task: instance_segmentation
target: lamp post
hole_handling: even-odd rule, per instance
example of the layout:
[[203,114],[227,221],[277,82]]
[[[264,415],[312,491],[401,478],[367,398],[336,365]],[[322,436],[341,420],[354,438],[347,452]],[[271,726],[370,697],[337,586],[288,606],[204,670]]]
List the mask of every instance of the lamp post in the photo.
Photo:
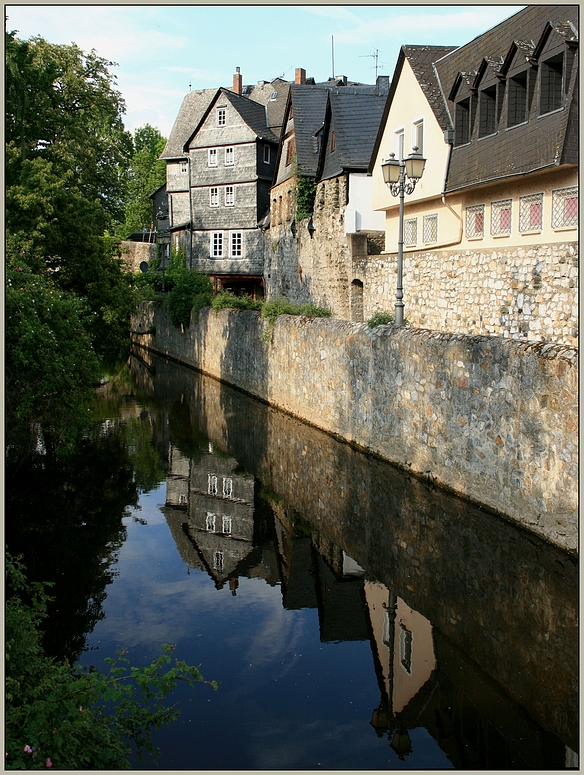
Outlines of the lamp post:
[[399,210],[398,257],[395,314],[395,325],[399,326],[403,325],[404,319],[403,286],[403,237],[404,215],[404,194],[411,194],[414,190],[417,182],[422,176],[426,161],[421,154],[417,153],[418,147],[414,146],[410,155],[404,160],[397,160],[394,153],[390,154],[390,158],[381,164],[384,181],[388,186],[392,195],[400,197]]

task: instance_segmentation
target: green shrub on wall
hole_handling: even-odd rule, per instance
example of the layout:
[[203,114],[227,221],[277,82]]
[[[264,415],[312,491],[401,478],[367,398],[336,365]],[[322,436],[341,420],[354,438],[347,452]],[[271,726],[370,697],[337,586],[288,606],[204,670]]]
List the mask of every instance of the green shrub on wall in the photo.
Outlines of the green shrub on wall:
[[197,315],[200,309],[206,306],[210,306],[213,299],[212,290],[212,284],[208,275],[196,273],[185,268],[185,271],[179,273],[176,282],[168,298],[167,307],[169,316],[174,326],[189,326],[191,311]]
[[312,215],[314,208],[314,204],[316,193],[316,184],[310,178],[299,175],[297,178],[297,186],[296,195],[297,203],[296,220],[299,221]]

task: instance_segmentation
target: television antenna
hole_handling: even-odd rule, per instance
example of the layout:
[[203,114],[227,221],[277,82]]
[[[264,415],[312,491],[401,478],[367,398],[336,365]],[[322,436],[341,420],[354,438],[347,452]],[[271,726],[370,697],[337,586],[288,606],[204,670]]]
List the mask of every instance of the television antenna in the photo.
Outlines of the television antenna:
[[385,64],[379,64],[379,50],[375,49],[374,53],[365,55],[360,55],[360,58],[374,58],[375,62],[375,78],[377,79],[378,74],[378,70],[381,69],[381,70],[385,69]]

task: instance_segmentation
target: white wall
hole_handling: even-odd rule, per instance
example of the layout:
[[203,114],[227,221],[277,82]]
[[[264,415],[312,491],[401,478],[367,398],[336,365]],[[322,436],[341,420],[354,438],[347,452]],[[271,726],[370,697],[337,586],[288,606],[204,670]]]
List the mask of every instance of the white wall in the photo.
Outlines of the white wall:
[[364,230],[370,230],[385,231],[385,213],[372,211],[372,178],[366,173],[350,173],[349,178],[349,201],[345,213],[345,233],[354,233]]

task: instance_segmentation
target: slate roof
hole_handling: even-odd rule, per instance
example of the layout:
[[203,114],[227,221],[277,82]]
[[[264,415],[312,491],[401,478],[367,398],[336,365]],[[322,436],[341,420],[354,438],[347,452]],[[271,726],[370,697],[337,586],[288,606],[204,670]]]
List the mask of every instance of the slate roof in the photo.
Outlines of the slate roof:
[[376,85],[357,85],[337,86],[337,80],[312,85],[304,84],[291,84],[289,101],[290,99],[293,111],[294,131],[298,170],[300,174],[310,177],[315,177],[318,165],[318,149],[315,137],[316,132],[324,125],[329,94],[358,95],[375,94],[377,89]]
[[214,88],[189,92],[184,98],[163,152],[159,158],[170,160],[186,157],[183,148],[193,131],[193,127],[197,126],[217,93],[218,89]]
[[[329,104],[327,112],[325,143],[318,170],[318,179],[327,179],[338,175],[345,171],[367,171],[387,99],[387,94],[354,93],[350,91],[338,90],[329,94]],[[335,130],[335,150],[330,152],[330,128]]]
[[[573,141],[577,119],[576,88],[577,78],[573,78],[568,96],[567,108],[541,117],[537,115],[537,94],[533,99],[532,109],[527,123],[506,131],[501,126],[494,136],[482,138],[478,143],[475,136],[470,143],[453,149],[446,190],[452,191],[467,187],[470,183],[479,184],[519,175],[565,163],[577,163],[577,149]],[[505,60],[515,44],[527,44],[523,52],[527,56],[532,52],[538,53],[538,44],[551,23],[549,34],[557,36],[558,43],[564,44],[569,30],[574,32],[578,24],[578,5],[536,5],[527,7],[480,36],[437,61],[435,65],[447,102],[449,114],[454,120],[454,100],[450,99],[451,91],[459,73],[476,74],[485,58]]]

